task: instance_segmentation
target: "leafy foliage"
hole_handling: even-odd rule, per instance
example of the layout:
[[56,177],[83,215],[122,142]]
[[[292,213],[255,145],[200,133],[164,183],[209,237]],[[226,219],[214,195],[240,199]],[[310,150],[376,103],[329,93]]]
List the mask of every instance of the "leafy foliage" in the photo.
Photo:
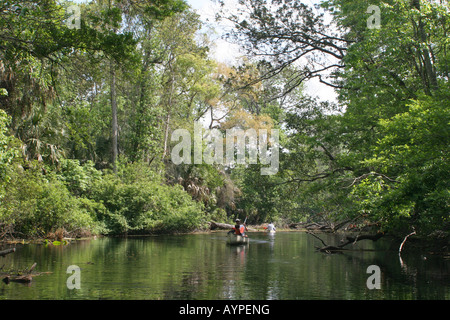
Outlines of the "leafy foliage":
[[43,237],[49,232],[62,228],[75,235],[93,232],[99,232],[99,226],[96,222],[96,214],[94,208],[87,199],[74,197],[62,182],[53,173],[45,174],[46,168],[34,161],[31,168],[24,169],[20,167],[11,173],[9,183],[4,187],[5,191],[0,213],[2,224],[2,234],[12,234],[29,237]]
[[380,221],[385,229],[398,228],[408,228],[411,223],[424,233],[428,233],[449,223],[448,211],[449,207],[448,201],[449,197],[448,144],[450,140],[448,125],[450,120],[448,95],[434,97],[424,97],[410,103],[408,111],[398,114],[390,120],[384,119],[380,120],[381,129],[385,136],[377,143],[374,156],[364,162],[369,166],[376,169],[380,174],[367,176],[353,189],[353,195],[358,198],[361,206],[360,210],[367,214],[375,221]]
[[91,191],[92,198],[98,202],[102,202],[107,210],[102,218],[105,222],[109,233],[116,234],[126,233],[130,234],[137,233],[141,234],[159,232],[176,232],[193,230],[201,225],[203,214],[201,204],[193,201],[180,185],[171,186],[163,184],[160,178],[142,164],[135,164],[126,166],[124,171],[116,175],[107,173],[101,180],[97,180]]

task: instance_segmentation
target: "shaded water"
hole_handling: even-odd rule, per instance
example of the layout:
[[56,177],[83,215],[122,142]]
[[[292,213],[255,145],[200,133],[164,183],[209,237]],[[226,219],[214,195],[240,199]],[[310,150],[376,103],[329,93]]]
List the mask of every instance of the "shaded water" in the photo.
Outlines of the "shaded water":
[[[226,232],[134,238],[103,238],[95,240],[77,241],[65,246],[26,245],[17,247],[17,252],[0,259],[0,268],[26,269],[37,261],[35,272],[48,272],[35,277],[30,285],[0,282],[0,299],[152,299],[195,299],[200,300],[233,299],[263,300],[314,299],[450,299],[450,260],[437,256],[409,253],[402,256],[402,265],[395,250],[389,250],[390,241],[382,239],[375,243],[366,240],[358,242],[351,251],[340,254],[326,254],[317,252],[314,247],[320,245],[317,239],[302,232],[279,232],[274,235],[252,232],[250,245],[234,247],[226,246]],[[366,283],[371,274],[366,271],[370,265],[378,265],[381,271],[380,289],[369,289]],[[72,265],[80,266],[80,289],[69,289],[66,283],[71,274],[67,273],[67,268]],[[322,238],[329,244],[338,243],[339,236],[323,234]],[[371,250],[361,252],[362,248]]]

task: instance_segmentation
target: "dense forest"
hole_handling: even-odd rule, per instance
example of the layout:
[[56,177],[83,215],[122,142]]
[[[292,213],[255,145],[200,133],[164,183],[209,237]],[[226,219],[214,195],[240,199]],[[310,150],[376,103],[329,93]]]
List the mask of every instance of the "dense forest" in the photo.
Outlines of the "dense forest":
[[[326,0],[315,6],[299,0],[240,0],[230,6],[226,0],[219,1],[217,19],[233,26],[225,36],[242,47],[246,54],[232,64],[216,61],[211,53],[214,43],[207,28],[194,10],[182,0],[96,0],[80,2],[49,0],[28,1],[2,0],[0,4],[0,238],[39,238],[63,230],[67,236],[142,234],[194,231],[207,228],[208,221],[231,222],[235,217],[246,218],[251,225],[273,221],[280,225],[302,222],[319,222],[334,226],[345,223],[358,227],[371,226],[380,231],[403,235],[415,230],[421,236],[446,235],[450,232],[449,200],[450,42],[450,12],[448,1],[399,0],[379,1]],[[199,120],[208,129],[226,130],[232,128],[279,131],[279,167],[276,174],[261,175],[263,163],[239,164],[173,163],[171,153],[177,142],[171,135],[177,128],[192,131]],[[317,80],[337,93],[337,101],[326,101],[308,95],[305,85],[309,80]]]

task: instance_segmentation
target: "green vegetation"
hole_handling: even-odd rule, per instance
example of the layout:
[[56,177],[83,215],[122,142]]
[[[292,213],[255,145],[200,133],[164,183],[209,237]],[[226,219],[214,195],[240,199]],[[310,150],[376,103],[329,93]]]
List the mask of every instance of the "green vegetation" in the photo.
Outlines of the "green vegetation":
[[[197,14],[182,0],[146,1],[89,1],[79,4],[80,16],[73,16],[67,9],[71,3],[52,0],[30,1],[0,1],[0,237],[43,237],[62,229],[70,236],[97,234],[110,235],[185,232],[206,228],[208,221],[229,222],[235,217],[248,218],[248,223],[317,221],[335,225],[345,222],[396,234],[407,234],[414,228],[420,236],[450,231],[449,202],[449,167],[448,163],[450,92],[448,82],[450,74],[449,38],[450,16],[447,3],[398,0],[379,2],[327,0],[314,9],[298,0],[284,1],[242,0],[237,12],[227,12],[226,2],[220,14],[236,24],[229,38],[238,41],[248,52],[247,57],[229,65],[213,60],[209,52],[212,44]],[[204,119],[208,128],[274,129],[280,130],[280,154],[279,169],[276,175],[261,176],[261,163],[245,165],[172,164],[171,159],[171,133],[178,128],[193,131],[195,120]],[[334,88],[338,96],[337,101],[320,101],[307,95],[304,83],[312,78]],[[378,5],[381,11],[380,28],[367,28],[368,5]],[[78,19],[79,25],[70,24],[71,19]],[[323,10],[332,21],[321,15]]]

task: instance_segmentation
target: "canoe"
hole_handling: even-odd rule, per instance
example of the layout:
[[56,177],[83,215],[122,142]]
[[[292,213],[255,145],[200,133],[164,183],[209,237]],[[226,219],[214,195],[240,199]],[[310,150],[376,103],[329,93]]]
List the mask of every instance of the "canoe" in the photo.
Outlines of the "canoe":
[[244,237],[240,235],[230,234],[228,234],[227,237],[227,244],[232,245],[238,245],[247,244],[249,243],[249,239],[248,237]]

